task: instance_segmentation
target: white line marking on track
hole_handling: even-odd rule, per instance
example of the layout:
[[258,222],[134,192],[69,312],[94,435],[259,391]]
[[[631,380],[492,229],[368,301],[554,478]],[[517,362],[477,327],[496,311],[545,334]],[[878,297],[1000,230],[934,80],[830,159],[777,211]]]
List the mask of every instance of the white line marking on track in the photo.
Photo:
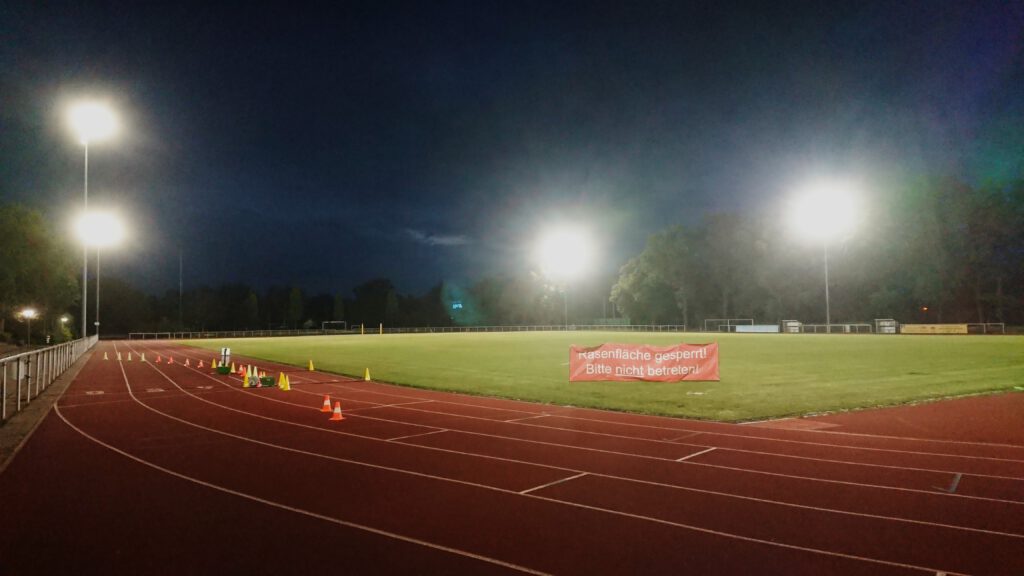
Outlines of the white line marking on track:
[[415,538],[305,510],[269,500],[197,479],[144,460],[101,441],[77,427],[65,418],[60,409],[55,406],[56,412],[65,423],[81,435],[98,444],[129,459],[174,477],[235,496],[276,508],[343,526],[360,530],[433,549],[438,550],[539,576],[547,576],[548,573],[463,550],[429,542]]
[[711,448],[685,456],[676,460],[678,462],[683,462],[695,457],[712,451],[716,449],[715,447],[711,447]]
[[[415,404],[430,403],[434,401],[430,400],[421,400],[423,401],[389,404],[380,404],[380,405],[357,408],[347,410],[346,413],[358,410],[372,410],[389,407],[403,406]],[[349,397],[348,401],[373,403],[374,402],[363,400],[356,400]]]
[[[785,478],[884,490],[935,495],[933,491],[884,485],[879,485],[797,475],[687,461],[683,464],[774,477]],[[614,451],[526,439],[508,436],[458,430],[452,431],[484,437],[491,437],[526,443],[533,443],[558,447],[621,455],[630,457],[666,461],[672,461],[664,458]],[[952,472],[940,470],[909,468],[831,460],[825,460],[809,457],[788,456],[778,454],[729,449],[729,450],[774,456],[797,458],[808,460],[842,464],[846,464],[927,472]],[[1023,506],[1024,502],[980,496],[965,495],[957,493],[948,496],[972,500],[990,501]],[[414,444],[408,444],[421,448],[473,455],[477,457],[537,465],[531,462],[456,451]],[[226,410],[247,414],[254,417],[318,430],[322,429],[272,418],[209,402]],[[409,425],[427,426],[390,419],[354,414],[355,417],[378,421]],[[243,391],[199,371],[198,373],[225,386],[228,391],[239,392]],[[645,441],[639,438],[600,433],[589,433],[596,435]],[[377,441],[384,441],[378,438],[337,431],[331,433],[345,434]],[[263,398],[270,401],[294,406],[298,404],[270,398]],[[562,430],[566,429],[528,424],[521,425],[547,429]],[[459,415],[409,408],[411,410],[434,414]],[[850,512],[840,510],[822,509],[835,512],[862,515],[862,513]],[[625,477],[607,476],[630,481],[647,482]],[[463,416],[470,419],[485,420],[492,422],[501,422],[484,418]],[[780,504],[800,507],[802,505],[772,501]],[[671,487],[687,490],[695,489],[679,486],[665,485]],[[913,522],[919,521],[892,517],[895,520]],[[745,496],[721,494],[738,498],[750,498]],[[972,528],[951,526],[968,530],[978,530]],[[302,391],[307,394],[320,395],[315,393]],[[164,374],[165,379],[171,379]],[[196,397],[205,402],[209,401]],[[552,468],[565,469],[560,467]]]
[[949,488],[935,487],[937,489],[951,494],[956,492],[958,486],[960,482],[962,477],[962,473],[956,473],[953,479]]
[[672,438],[664,441],[671,442],[677,442],[684,439],[693,437],[702,434],[702,432],[696,432],[688,434],[676,438]]
[[[935,494],[931,491],[909,488],[852,482],[794,475],[755,469],[687,461],[686,465],[702,466],[719,469],[743,472],[756,475],[769,477],[802,480],[862,488],[868,488],[901,492]],[[573,449],[602,453],[619,455],[656,460],[671,461],[667,458],[607,450],[540,441],[498,435],[479,433],[475,431],[459,430],[452,430],[464,434],[488,438],[497,438],[511,441]],[[900,469],[907,469],[913,471],[940,472],[948,472],[952,474],[951,470],[939,470],[924,468],[908,468],[901,466],[893,466],[881,464],[872,464],[842,460],[825,460],[817,458],[802,456],[791,456],[769,452],[755,452],[747,450],[729,449],[718,447],[722,450],[731,450],[737,452],[792,458],[833,463]],[[949,496],[965,499],[991,501],[1010,504],[1024,505],[1024,502],[983,496],[974,496],[956,493]],[[271,418],[257,414],[223,406],[215,403],[210,403],[226,410],[248,414],[254,417],[283,422],[299,426],[304,426],[302,424]],[[429,427],[422,424],[412,424],[398,420],[368,416],[364,414],[352,414],[356,417],[386,422]],[[649,441],[632,437],[599,433],[584,433],[597,436],[629,439],[644,442],[652,442],[668,444],[674,444],[660,441]],[[199,372],[201,374],[217,382],[233,392],[244,392],[239,388],[233,387],[209,375]],[[475,454],[477,457],[513,461],[528,464],[536,464],[532,462]],[[549,429],[566,430],[566,428],[525,423],[520,425]],[[442,414],[455,416],[459,415],[412,408],[407,409],[432,414]],[[422,448],[439,450],[445,452],[464,453],[438,448],[428,447],[415,444],[409,445]],[[496,422],[501,421],[473,416],[461,415],[465,418]],[[263,398],[269,401],[294,406],[298,406],[294,403],[268,398]],[[377,438],[358,435],[349,435],[361,438],[380,441],[382,440]],[[315,393],[306,392],[306,390],[296,390],[301,393],[314,396],[320,396]],[[351,434],[335,430],[333,434]],[[627,478],[622,479],[638,482],[645,482]],[[366,390],[356,390],[356,392],[366,392]],[[675,487],[686,490],[690,489],[683,487]],[[974,476],[985,477],[985,475],[970,475]],[[351,389],[344,386],[338,386],[347,389]],[[715,434],[713,433],[698,433],[702,434]],[[738,498],[743,498],[743,496],[734,496]],[[909,519],[907,522],[916,522]],[[832,510],[841,512],[844,510]],[[1007,478],[1005,477],[993,477],[997,478]],[[314,410],[319,409],[308,407]],[[168,376],[163,376],[169,380]],[[1020,480],[1012,478],[1010,480]]]
[[[399,442],[395,443],[404,445],[480,458],[512,462],[572,472],[585,472],[594,476],[673,489],[765,503],[795,508],[860,517],[865,517],[904,523],[924,525],[1024,539],[1024,535],[903,518],[878,515],[867,513],[831,509],[726,493],[644,480],[585,471],[518,460]],[[185,424],[245,441],[320,458],[339,461],[418,476],[423,476],[499,491],[507,490],[460,480],[449,479],[411,471],[327,456],[260,441],[209,428],[169,415],[139,401],[132,393],[129,385],[129,393],[133,400],[149,410]],[[221,408],[259,418],[304,428],[310,428],[337,434],[353,436],[378,441],[387,441],[381,439],[337,431],[331,431],[273,418],[220,405],[190,394],[194,398]],[[728,467],[709,466],[715,468],[785,477],[786,475],[760,472]],[[877,488],[928,494],[934,496],[935,492],[882,486]],[[826,482],[874,488],[875,486],[842,481],[822,480]],[[988,498],[954,495],[950,496],[982,500],[995,500]],[[157,368],[162,377],[175,384],[171,378]],[[685,462],[685,465],[710,466],[698,463]],[[996,500],[1013,504],[1022,504],[1018,502]],[[127,374],[123,375],[127,385]],[[570,505],[577,505],[566,501]]]
[[528,489],[519,492],[519,494],[528,494],[538,490],[556,485],[585,476],[589,473],[584,472],[572,476],[557,480],[538,486]]
[[385,439],[391,442],[430,435],[437,434],[443,432],[447,432],[450,430],[444,429],[441,429],[428,432],[409,435]]
[[[590,510],[618,516],[627,517],[743,541],[835,557],[839,557],[876,564],[919,570],[937,571],[931,568],[831,551],[783,543],[746,536],[645,516],[529,494],[522,494],[504,489],[421,473],[339,458],[304,451],[257,440],[213,429],[172,416],[149,406],[137,399],[132,392],[130,384],[122,365],[122,374],[130,395],[142,406],[151,411],[184,424],[247,442],[296,453],[309,455],[314,457],[345,462],[368,467],[477,487],[498,492],[516,494],[521,496],[550,502],[565,506]],[[189,478],[167,469],[168,473],[188,479]],[[926,522],[899,520],[900,521],[922,524],[932,524]],[[959,528],[964,530],[990,532],[969,528]],[[170,381],[168,376],[157,368],[158,372]],[[138,458],[139,462],[159,468]],[[859,516],[871,516],[855,513],[847,513]],[[272,506],[278,504],[268,501],[264,501]],[[128,453],[121,452],[131,458],[136,459]],[[1008,536],[1020,537],[1012,534],[1003,534]],[[110,446],[114,451],[120,451]]]
[[548,414],[538,414],[530,416],[506,420],[504,420],[501,422],[516,423],[532,419],[543,418],[549,416]]

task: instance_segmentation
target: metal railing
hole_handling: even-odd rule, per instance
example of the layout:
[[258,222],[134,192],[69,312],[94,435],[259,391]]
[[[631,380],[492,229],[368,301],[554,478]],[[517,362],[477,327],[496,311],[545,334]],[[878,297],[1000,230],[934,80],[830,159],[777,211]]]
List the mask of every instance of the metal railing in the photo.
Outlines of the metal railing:
[[86,338],[10,356],[0,359],[0,381],[2,381],[2,396],[0,396],[0,423],[5,422],[9,416],[21,411],[31,400],[37,397],[87,351],[93,347],[98,340],[97,335]]

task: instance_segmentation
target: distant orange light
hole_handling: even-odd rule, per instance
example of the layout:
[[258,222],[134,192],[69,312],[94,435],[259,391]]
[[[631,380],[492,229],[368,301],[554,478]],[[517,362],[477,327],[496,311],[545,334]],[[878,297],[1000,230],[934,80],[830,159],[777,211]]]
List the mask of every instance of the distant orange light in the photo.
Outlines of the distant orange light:
[[926,306],[924,306],[920,309],[924,312],[926,312],[928,311],[928,307]]

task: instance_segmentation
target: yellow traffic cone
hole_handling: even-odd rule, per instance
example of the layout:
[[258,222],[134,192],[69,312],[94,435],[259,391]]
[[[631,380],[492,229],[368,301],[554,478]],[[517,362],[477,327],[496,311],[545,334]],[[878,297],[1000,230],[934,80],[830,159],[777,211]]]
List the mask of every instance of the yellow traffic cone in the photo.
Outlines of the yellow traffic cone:
[[284,372],[280,372],[279,377],[277,381],[277,385],[280,389],[284,390],[285,379]]
[[128,352],[127,357],[127,361],[132,361],[132,353],[130,352]]
[[145,355],[144,353],[141,353],[140,357],[140,361],[142,362],[146,362]]
[[371,381],[371,379],[370,372],[368,368],[365,369],[364,380],[367,381]]
[[243,377],[243,388],[248,388],[250,387],[250,383],[249,374],[245,373]]
[[285,375],[283,391],[289,391],[291,390],[289,377]]
[[311,371],[315,371],[313,362],[310,358],[308,365],[308,370]]
[[117,360],[120,361],[122,360],[122,357],[120,352],[118,352],[117,355]]
[[234,374],[238,372],[236,369],[235,363],[233,362],[232,361],[231,368],[231,373]]

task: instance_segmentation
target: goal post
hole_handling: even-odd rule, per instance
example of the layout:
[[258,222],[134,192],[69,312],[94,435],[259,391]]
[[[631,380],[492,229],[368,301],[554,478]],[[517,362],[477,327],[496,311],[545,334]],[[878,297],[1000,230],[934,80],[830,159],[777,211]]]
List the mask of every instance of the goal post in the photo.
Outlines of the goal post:
[[736,332],[736,326],[745,325],[753,325],[755,321],[751,318],[715,318],[704,320],[704,332]]

